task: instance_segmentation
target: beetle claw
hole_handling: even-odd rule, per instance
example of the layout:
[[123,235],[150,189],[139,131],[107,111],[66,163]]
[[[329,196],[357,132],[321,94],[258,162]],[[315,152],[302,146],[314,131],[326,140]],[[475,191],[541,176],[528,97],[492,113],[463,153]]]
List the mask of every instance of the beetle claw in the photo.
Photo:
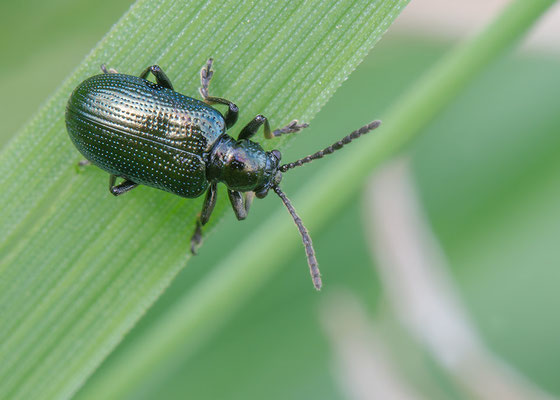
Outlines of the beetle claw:
[[198,251],[199,246],[200,247],[202,240],[202,226],[200,222],[200,214],[197,220],[196,227],[191,238],[190,250],[192,254],[193,255],[197,255]]

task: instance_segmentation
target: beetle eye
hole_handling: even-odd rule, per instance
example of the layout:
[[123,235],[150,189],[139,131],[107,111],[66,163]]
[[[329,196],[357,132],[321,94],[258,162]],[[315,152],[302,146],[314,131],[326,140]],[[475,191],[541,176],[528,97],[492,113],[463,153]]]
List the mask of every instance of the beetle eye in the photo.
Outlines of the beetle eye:
[[279,161],[281,160],[282,156],[280,152],[281,151],[276,150],[272,150],[272,152],[271,152],[278,160]]

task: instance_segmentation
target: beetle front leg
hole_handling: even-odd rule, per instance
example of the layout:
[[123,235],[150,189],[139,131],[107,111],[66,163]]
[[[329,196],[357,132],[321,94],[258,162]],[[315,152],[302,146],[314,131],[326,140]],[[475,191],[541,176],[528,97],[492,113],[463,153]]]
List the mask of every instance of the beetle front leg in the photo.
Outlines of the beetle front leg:
[[264,124],[264,136],[267,138],[272,137],[269,122],[267,118],[263,115],[259,114],[244,127],[241,131],[238,136],[238,140],[245,139],[249,139],[255,135],[260,127],[260,126]]
[[139,185],[138,184],[127,179],[126,179],[121,183],[119,185],[115,185],[117,176],[111,174],[110,177],[109,187],[110,193],[114,195],[114,196],[118,196],[123,194],[137,187]]
[[298,124],[298,120],[294,120],[284,127],[271,132],[271,131],[268,119],[264,115],[259,114],[244,127],[239,134],[238,139],[248,139],[256,134],[261,125],[264,125],[264,136],[267,140],[284,134],[297,132],[309,126],[307,123]]
[[213,59],[209,58],[207,62],[200,72],[201,80],[201,86],[199,90],[200,93],[206,103],[211,105],[216,104],[222,104],[228,106],[228,110],[224,118],[225,120],[226,126],[228,129],[235,124],[238,118],[239,110],[237,106],[232,102],[226,99],[218,97],[214,97],[209,95],[209,85],[211,80],[214,73],[212,69]]
[[283,127],[275,130],[267,135],[266,128],[265,131],[265,139],[269,139],[280,136],[283,134],[295,133],[309,126],[309,124],[305,123],[303,123],[299,124],[298,120],[293,119],[290,123]]
[[169,89],[174,90],[171,81],[163,71],[158,65],[153,65],[148,67],[140,74],[140,78],[146,79],[150,71],[154,76],[158,85]]
[[243,194],[241,192],[228,189],[228,196],[235,214],[238,220],[244,220],[247,216],[254,197],[254,192],[247,192]]
[[195,230],[191,238],[191,252],[194,256],[196,254],[202,240],[202,228],[208,221],[215,206],[217,198],[217,183],[213,182],[210,186],[206,194],[206,195],[201,212],[198,214],[196,224]]

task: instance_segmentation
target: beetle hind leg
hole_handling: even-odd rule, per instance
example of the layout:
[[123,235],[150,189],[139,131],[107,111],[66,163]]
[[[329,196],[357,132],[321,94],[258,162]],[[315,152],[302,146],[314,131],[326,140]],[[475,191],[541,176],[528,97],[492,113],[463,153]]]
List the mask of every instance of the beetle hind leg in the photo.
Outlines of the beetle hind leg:
[[110,176],[109,187],[109,192],[115,196],[119,196],[137,187],[139,185],[138,184],[127,179],[126,179],[121,183],[117,185],[115,185],[117,176],[111,174]]

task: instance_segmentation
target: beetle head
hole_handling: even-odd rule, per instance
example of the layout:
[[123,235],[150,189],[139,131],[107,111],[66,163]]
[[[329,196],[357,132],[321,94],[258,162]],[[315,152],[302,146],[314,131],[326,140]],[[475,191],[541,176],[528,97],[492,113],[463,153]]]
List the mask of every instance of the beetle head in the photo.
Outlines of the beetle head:
[[237,140],[225,135],[212,151],[207,171],[208,180],[217,180],[226,184],[229,189],[242,192],[254,191],[257,197],[261,198],[265,197],[271,187],[279,184],[282,177],[279,167],[281,155],[278,150],[267,152],[259,144],[246,139]]
[[273,187],[279,185],[282,179],[282,172],[279,171],[279,163],[281,159],[281,154],[279,150],[274,150],[270,152],[266,152],[267,159],[269,160],[269,164],[270,168],[267,172],[267,181],[260,187],[255,189],[255,196],[261,199],[267,196],[269,190]]

